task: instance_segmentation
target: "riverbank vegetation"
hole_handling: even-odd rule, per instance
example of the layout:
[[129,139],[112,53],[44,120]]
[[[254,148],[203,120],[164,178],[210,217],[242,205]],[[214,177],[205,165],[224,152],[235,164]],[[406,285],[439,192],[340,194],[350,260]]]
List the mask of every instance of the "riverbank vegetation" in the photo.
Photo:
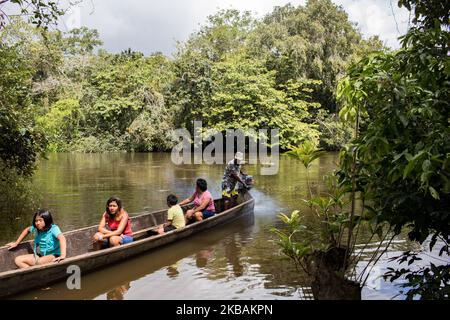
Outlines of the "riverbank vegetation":
[[[338,78],[343,76],[348,65],[370,52],[382,48],[381,42],[377,38],[363,39],[356,26],[349,22],[347,14],[329,0],[311,0],[304,6],[291,6],[277,7],[263,18],[257,19],[249,13],[235,10],[222,10],[209,17],[205,23],[184,42],[178,44],[177,49],[171,57],[158,53],[147,55],[128,49],[120,53],[112,53],[98,48],[102,43],[99,32],[84,27],[64,32],[51,28],[57,17],[65,11],[60,8],[42,5],[45,0],[35,3],[11,1],[33,13],[30,22],[16,17],[2,17],[0,33],[0,105],[0,124],[2,131],[0,142],[0,167],[9,171],[8,176],[17,176],[17,182],[31,176],[37,159],[48,152],[136,152],[169,151],[174,144],[171,133],[174,128],[187,128],[193,134],[193,120],[203,121],[203,127],[220,131],[226,129],[259,129],[278,128],[280,132],[280,145],[284,149],[308,139],[328,150],[339,150],[351,137],[350,126],[338,120],[335,90]],[[11,181],[2,180],[2,195],[6,197]]]
[[[170,57],[157,52],[147,56],[129,49],[117,54],[98,49],[102,42],[99,32],[84,27],[66,32],[46,28],[47,20],[61,13],[57,10],[32,24],[19,19],[1,20],[0,43],[0,168],[7,173],[1,179],[1,203],[8,203],[24,195],[38,157],[48,152],[169,151],[173,145],[171,130],[184,127],[193,133],[193,120],[201,120],[205,128],[221,131],[228,129],[280,129],[280,147],[304,163],[306,169],[320,154],[319,150],[340,150],[340,167],[329,179],[329,193],[326,197],[311,193],[305,204],[316,213],[319,234],[306,232],[299,212],[281,218],[289,230],[277,230],[284,252],[300,266],[314,273],[326,254],[336,252],[329,274],[336,281],[345,279],[350,268],[355,266],[355,244],[362,225],[383,243],[406,229],[409,239],[421,243],[430,238],[430,249],[439,244],[440,255],[449,254],[450,206],[449,55],[449,6],[443,1],[399,0],[399,4],[411,10],[414,16],[411,28],[401,40],[402,48],[394,52],[384,48],[378,38],[365,39],[343,10],[328,0],[308,0],[304,6],[283,5],[258,20],[248,12],[223,10],[210,17],[187,41],[179,43],[176,52]],[[449,298],[449,265],[431,265],[416,270],[409,266],[419,259],[415,253],[407,252],[398,258],[409,267],[390,271],[385,277],[392,279],[405,277],[408,298]],[[381,246],[371,261],[375,263],[384,250]],[[317,282],[325,279],[316,273]]]
[[[330,187],[326,196],[315,195],[306,200],[307,204],[318,213],[320,235],[308,238],[309,228],[301,223],[301,216],[297,210],[289,217],[281,214],[280,219],[287,225],[286,231],[276,230],[284,253],[315,276],[316,281],[323,280],[325,267],[315,273],[309,265],[331,264],[331,275],[327,285],[321,283],[326,295],[318,289],[317,297],[351,298],[350,291],[344,290],[348,283],[348,277],[357,262],[346,264],[358,255],[354,247],[361,226],[370,232],[370,240],[378,238],[380,245],[358,278],[359,285],[363,285],[372,267],[395,236],[406,230],[408,239],[427,246],[426,250],[436,250],[443,263],[414,265],[422,259],[420,252],[407,251],[395,258],[399,267],[390,269],[383,277],[392,281],[402,276],[407,299],[450,299],[450,264],[445,262],[450,255],[450,125],[450,67],[448,54],[450,41],[449,5],[439,1],[400,0],[399,4],[414,12],[413,25],[401,40],[402,48],[395,52],[379,52],[368,55],[347,69],[347,76],[340,81],[337,95],[342,104],[340,116],[354,124],[355,130],[353,140],[341,149],[339,167],[333,175],[340,188]],[[320,152],[304,144],[287,153],[304,162]],[[345,252],[336,267],[335,259],[327,260],[327,256],[342,248]],[[326,291],[332,284],[339,288],[332,292]]]
[[[282,148],[311,139],[328,150],[338,150],[350,139],[349,128],[338,121],[335,93],[337,79],[343,75],[347,66],[370,52],[382,48],[381,43],[376,37],[365,41],[343,10],[327,0],[313,0],[302,6],[296,7],[289,5],[278,7],[261,19],[257,19],[247,12],[223,10],[208,18],[207,22],[185,42],[179,44],[172,58],[157,52],[147,56],[129,49],[119,53],[110,53],[98,48],[101,43],[101,35],[96,31],[84,27],[67,32],[38,28],[21,20],[13,19],[0,31],[2,58],[5,64],[14,67],[15,60],[20,61],[20,78],[27,84],[20,91],[8,90],[2,108],[7,114],[18,105],[6,101],[23,96],[29,106],[27,126],[16,123],[20,129],[28,128],[46,137],[46,144],[32,144],[54,152],[167,151],[173,146],[169,130],[176,128],[187,128],[192,131],[192,120],[203,120],[203,126],[220,131],[226,128],[247,130],[276,127],[280,129]],[[5,130],[5,137],[15,136],[13,128]]]

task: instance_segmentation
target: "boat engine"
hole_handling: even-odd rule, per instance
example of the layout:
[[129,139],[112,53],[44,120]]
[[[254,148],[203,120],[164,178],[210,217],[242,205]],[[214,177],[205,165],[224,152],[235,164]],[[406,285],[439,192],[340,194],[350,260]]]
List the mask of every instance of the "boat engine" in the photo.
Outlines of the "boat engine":
[[245,187],[239,181],[237,184],[237,190],[240,191],[250,190],[252,188],[254,184],[254,180],[252,175],[241,175],[241,179],[244,181],[247,186],[247,188],[243,188]]

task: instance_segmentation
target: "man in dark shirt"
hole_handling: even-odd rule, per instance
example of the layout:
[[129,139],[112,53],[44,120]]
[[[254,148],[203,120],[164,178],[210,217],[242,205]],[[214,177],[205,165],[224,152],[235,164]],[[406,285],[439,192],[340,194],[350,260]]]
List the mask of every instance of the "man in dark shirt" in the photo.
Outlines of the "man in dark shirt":
[[238,195],[237,184],[239,181],[246,189],[246,183],[241,179],[241,175],[245,175],[244,174],[241,169],[244,162],[244,156],[242,152],[237,152],[232,160],[228,162],[225,168],[224,173],[222,180],[222,197],[224,200],[224,210],[226,210],[233,206],[236,202],[237,196]]

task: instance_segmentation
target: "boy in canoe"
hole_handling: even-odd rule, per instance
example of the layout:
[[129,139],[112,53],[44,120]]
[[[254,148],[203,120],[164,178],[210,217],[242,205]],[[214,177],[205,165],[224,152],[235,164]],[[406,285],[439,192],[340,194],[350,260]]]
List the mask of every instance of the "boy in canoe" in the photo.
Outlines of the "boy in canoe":
[[30,233],[34,234],[34,241],[33,254],[20,255],[15,258],[15,263],[20,269],[37,265],[41,265],[53,262],[58,262],[66,258],[66,239],[57,225],[53,223],[53,219],[51,213],[43,209],[39,209],[34,215],[32,225],[23,230],[16,242],[8,243],[7,245],[10,250],[18,246],[21,241]]
[[167,197],[167,204],[169,207],[167,217],[167,222],[158,229],[158,233],[160,234],[181,228],[185,226],[185,219],[183,211],[180,205],[178,205],[178,199],[175,195],[171,194]]

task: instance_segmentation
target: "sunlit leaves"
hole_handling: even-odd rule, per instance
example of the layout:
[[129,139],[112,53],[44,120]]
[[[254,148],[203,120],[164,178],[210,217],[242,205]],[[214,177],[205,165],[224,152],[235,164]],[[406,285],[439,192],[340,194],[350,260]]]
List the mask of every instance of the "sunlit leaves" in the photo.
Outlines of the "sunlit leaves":
[[309,85],[314,85],[315,82],[290,82],[281,90],[276,87],[274,71],[268,71],[263,62],[248,56],[241,52],[229,56],[225,56],[223,60],[212,65],[210,73],[211,83],[209,90],[207,103],[203,102],[193,110],[193,114],[203,121],[203,126],[220,131],[228,129],[256,130],[263,129],[279,129],[280,146],[285,149],[291,144],[297,144],[307,140],[317,141],[319,135],[314,125],[309,124],[304,119],[309,116],[309,110],[318,106],[308,101]]
[[62,99],[57,102],[51,107],[50,111],[43,116],[37,118],[37,125],[42,127],[45,130],[47,138],[49,142],[49,151],[62,152],[67,151],[67,146],[73,138],[77,136],[79,129],[79,123],[83,116],[80,109],[79,101],[72,99]]
[[15,46],[0,45],[0,127],[1,131],[0,138],[0,158],[1,166],[13,170],[19,174],[28,175],[32,174],[37,157],[42,152],[46,142],[43,132],[40,127],[35,127],[34,120],[35,111],[32,104],[31,88],[32,78],[34,70],[27,62],[22,59]]
[[[408,236],[411,240],[423,242],[430,237],[440,239],[441,253],[448,252],[450,221],[449,155],[450,149],[450,90],[449,47],[450,39],[447,2],[435,1],[407,0],[398,2],[414,10],[416,23],[402,39],[402,48],[394,53],[381,53],[370,55],[348,69],[348,77],[341,81],[338,92],[343,105],[341,112],[342,118],[353,119],[352,111],[358,108],[366,113],[367,124],[349,146],[341,151],[340,172],[341,183],[350,185],[354,176],[352,159],[356,159],[356,184],[371,206],[370,215],[379,222],[387,221],[397,234],[405,227],[409,230]],[[442,284],[448,286],[449,278],[442,276],[441,270],[448,270],[448,265],[439,269],[434,266],[413,272],[409,269],[394,270],[389,274],[394,279],[405,274],[411,288],[408,294],[409,299],[418,294],[429,297],[442,295]],[[430,250],[438,242],[431,241]]]
[[284,154],[288,155],[288,156],[298,160],[303,164],[305,168],[309,168],[313,161],[317,159],[325,153],[325,151],[316,148],[316,144],[312,141],[306,141],[298,146],[291,146],[289,151]]

